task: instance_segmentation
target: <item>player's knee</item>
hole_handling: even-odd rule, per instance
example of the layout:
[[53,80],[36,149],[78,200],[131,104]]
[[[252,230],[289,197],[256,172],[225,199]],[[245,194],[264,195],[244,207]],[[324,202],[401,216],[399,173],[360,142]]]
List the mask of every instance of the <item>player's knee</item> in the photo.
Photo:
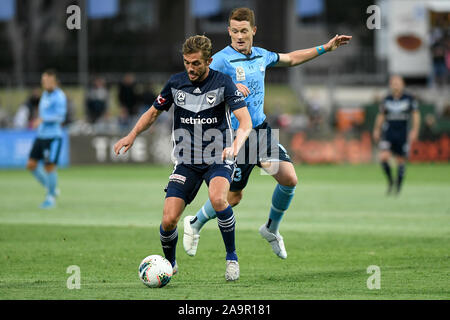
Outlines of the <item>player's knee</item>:
[[284,179],[284,180],[282,184],[284,186],[291,187],[295,187],[298,183],[298,179],[296,175],[297,174],[292,174],[288,176]]
[[178,216],[173,212],[171,212],[167,210],[166,209],[163,213],[163,216],[161,224],[163,229],[163,230],[167,231],[172,230],[177,226],[178,220]]
[[45,167],[45,171],[49,173],[55,170],[56,168],[55,164],[51,163],[47,164],[45,164],[44,169]]
[[28,170],[33,171],[37,168],[37,163],[34,161],[28,161],[26,167]]
[[210,197],[210,201],[212,206],[216,212],[225,210],[228,206],[227,198],[221,195],[211,195]]
[[239,204],[242,199],[243,195],[242,189],[241,191],[235,192],[229,192],[228,195],[228,203],[233,207]]
[[177,225],[177,220],[170,216],[164,215],[161,224],[164,231],[169,231],[174,229]]
[[389,161],[390,155],[390,154],[386,152],[382,152],[381,154],[380,152],[379,158],[380,162],[385,162]]

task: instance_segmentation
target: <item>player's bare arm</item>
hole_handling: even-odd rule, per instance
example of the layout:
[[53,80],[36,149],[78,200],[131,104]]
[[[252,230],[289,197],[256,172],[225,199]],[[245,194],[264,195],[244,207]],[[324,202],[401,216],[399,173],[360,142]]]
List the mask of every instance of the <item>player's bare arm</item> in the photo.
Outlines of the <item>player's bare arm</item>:
[[305,49],[293,51],[289,53],[279,53],[280,58],[276,66],[287,67],[292,67],[304,63],[321,55],[321,53],[334,51],[339,47],[343,45],[348,44],[352,38],[352,36],[342,35],[337,35],[327,43],[321,46]]
[[233,112],[239,122],[239,126],[236,132],[236,137],[234,141],[232,146],[224,149],[223,151],[222,158],[223,160],[228,159],[232,159],[236,157],[239,151],[244,144],[250,133],[252,128],[252,123],[250,115],[247,108],[241,108],[234,111]]
[[418,110],[414,110],[412,114],[412,126],[409,135],[409,142],[412,142],[418,139],[420,124],[420,113]]
[[380,113],[379,113],[376,118],[373,133],[373,138],[375,142],[378,142],[380,138],[381,133],[381,129],[382,125],[384,122],[385,118],[384,114]]
[[161,113],[162,111],[158,110],[153,106],[143,114],[139,119],[135,126],[128,135],[119,140],[114,146],[114,151],[117,156],[121,149],[125,148],[123,153],[126,153],[130,149],[134,142],[134,141],[139,134],[146,130],[155,122],[157,118]]

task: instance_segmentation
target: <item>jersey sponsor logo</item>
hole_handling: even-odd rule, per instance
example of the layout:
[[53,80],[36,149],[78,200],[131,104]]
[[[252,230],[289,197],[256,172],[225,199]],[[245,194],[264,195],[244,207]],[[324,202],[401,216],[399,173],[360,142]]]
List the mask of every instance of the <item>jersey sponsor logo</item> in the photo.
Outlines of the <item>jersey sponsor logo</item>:
[[386,100],[385,105],[388,111],[393,112],[404,112],[408,110],[409,105],[409,101],[405,100],[401,100],[399,101],[387,101]]
[[403,113],[390,113],[386,115],[386,119],[389,121],[405,121],[409,119],[409,114]]
[[216,103],[217,95],[213,92],[211,92],[206,95],[206,100],[209,105],[214,106],[215,101]]
[[240,97],[240,98],[234,100],[233,102],[236,103],[243,101],[244,101],[244,97]]
[[170,181],[178,183],[183,184],[186,182],[186,177],[182,175],[176,174],[172,174],[171,176],[170,174],[169,181]]
[[239,81],[244,81],[246,80],[245,71],[243,67],[239,66],[237,67],[236,68],[236,80]]
[[160,95],[162,94],[158,95],[157,100],[158,104],[163,105],[167,100]]
[[177,105],[181,106],[185,104],[186,97],[186,93],[184,91],[178,90],[176,94],[176,97]]
[[265,71],[264,65],[262,64],[261,63],[260,68],[261,73],[264,73]]
[[180,120],[182,124],[214,124],[218,123],[218,121],[217,117],[209,118],[196,118],[192,117],[186,118],[180,117]]

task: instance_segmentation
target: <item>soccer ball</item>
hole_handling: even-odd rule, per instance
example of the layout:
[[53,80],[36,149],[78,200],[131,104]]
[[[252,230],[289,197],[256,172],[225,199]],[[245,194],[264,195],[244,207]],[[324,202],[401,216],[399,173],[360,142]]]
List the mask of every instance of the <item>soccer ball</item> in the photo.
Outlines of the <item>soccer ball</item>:
[[149,287],[153,288],[157,288],[164,287],[170,280],[173,274],[173,269],[171,263],[165,258],[159,255],[150,255],[143,259],[139,266],[139,277],[144,284]]

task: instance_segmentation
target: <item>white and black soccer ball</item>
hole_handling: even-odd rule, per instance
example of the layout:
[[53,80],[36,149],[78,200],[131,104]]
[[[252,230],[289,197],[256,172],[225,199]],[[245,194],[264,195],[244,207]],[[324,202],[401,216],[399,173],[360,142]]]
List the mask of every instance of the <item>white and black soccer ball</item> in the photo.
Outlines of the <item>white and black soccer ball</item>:
[[150,255],[143,259],[139,266],[139,277],[144,284],[149,287],[154,288],[160,288],[165,286],[169,282],[172,277],[173,273],[173,269],[171,263],[165,258],[159,255]]

